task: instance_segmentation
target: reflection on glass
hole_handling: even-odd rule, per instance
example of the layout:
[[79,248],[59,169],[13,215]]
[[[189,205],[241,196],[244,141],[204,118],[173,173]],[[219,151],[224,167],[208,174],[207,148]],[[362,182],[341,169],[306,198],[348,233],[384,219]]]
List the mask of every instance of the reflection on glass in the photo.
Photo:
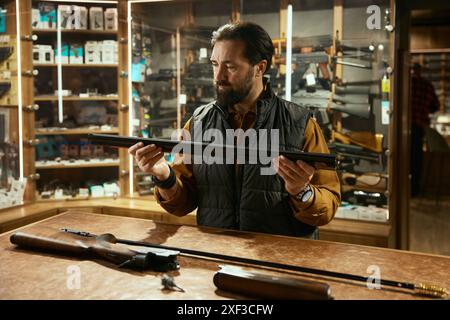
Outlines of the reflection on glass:
[[[389,122],[389,59],[391,52],[388,26],[390,22],[389,1],[379,1],[382,15],[382,29],[369,30],[366,25],[368,1],[345,1],[341,17],[331,1],[292,0],[292,46],[291,101],[311,110],[320,124],[331,151],[337,154],[340,161],[338,173],[341,178],[343,201],[336,217],[386,222],[388,218],[387,201],[387,163],[385,151],[388,147],[387,137]],[[134,88],[134,96],[139,105],[136,109],[135,134],[156,137],[168,137],[177,126],[177,119],[181,118],[182,127],[197,107],[213,100],[215,95],[212,76],[212,68],[208,60],[211,53],[209,42],[213,30],[230,21],[233,7],[231,2],[192,1],[188,2],[157,2],[132,4],[133,21],[140,26],[133,30],[133,61],[142,67],[132,66],[137,73],[145,74]],[[280,2],[271,0],[245,0],[239,2],[238,8],[240,20],[254,22],[264,27],[272,38],[275,49],[272,66],[268,73],[271,85],[277,95],[286,97],[286,55],[287,33],[286,10],[280,6]],[[339,18],[343,24],[332,23]],[[177,58],[181,64],[177,71]],[[177,76],[180,82],[177,93]]]
[[0,209],[22,204],[25,185],[24,181],[20,179],[20,158],[19,141],[20,135],[19,131],[18,94],[19,90],[18,83],[18,77],[16,21],[16,5],[14,1],[3,1],[0,5]]

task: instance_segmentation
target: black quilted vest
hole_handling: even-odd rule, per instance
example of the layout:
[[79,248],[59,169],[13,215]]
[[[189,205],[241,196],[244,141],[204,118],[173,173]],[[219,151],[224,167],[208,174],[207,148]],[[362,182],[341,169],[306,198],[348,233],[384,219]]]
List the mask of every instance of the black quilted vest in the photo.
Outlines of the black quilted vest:
[[[204,164],[193,164],[193,173],[198,189],[198,200],[197,221],[198,225],[291,236],[308,237],[315,235],[316,227],[304,224],[293,216],[293,212],[288,202],[288,194],[285,189],[283,179],[277,175],[260,175],[261,164]],[[305,127],[311,115],[308,110],[279,98],[268,88],[262,98],[257,102],[254,129],[279,129],[280,150],[302,151]],[[212,128],[222,131],[224,138],[226,129],[232,129],[230,124],[228,111],[213,102],[195,109],[191,124],[191,138],[200,139],[198,130],[193,129],[201,121],[203,131]]]

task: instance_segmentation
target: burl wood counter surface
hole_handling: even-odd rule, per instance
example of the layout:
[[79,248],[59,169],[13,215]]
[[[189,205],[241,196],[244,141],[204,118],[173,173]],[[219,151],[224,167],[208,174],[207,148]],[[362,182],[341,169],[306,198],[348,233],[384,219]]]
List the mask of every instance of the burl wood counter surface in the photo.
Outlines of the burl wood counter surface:
[[[307,267],[354,274],[368,277],[367,269],[374,264],[380,268],[382,278],[413,283],[426,282],[450,288],[450,278],[448,272],[450,265],[450,257],[428,255],[395,250],[354,245],[217,229],[159,223],[142,219],[96,214],[79,211],[70,211],[21,228],[19,230],[30,232],[45,229],[51,234],[64,227],[87,231],[97,234],[111,233],[120,238],[150,242],[165,245],[303,266]],[[53,254],[33,252],[15,247],[9,239],[14,230],[0,235],[0,280],[0,299],[226,299],[243,297],[218,290],[213,283],[213,276],[219,265],[230,264],[224,261],[179,256],[180,270],[170,273],[175,279],[176,283],[184,289],[186,293],[161,290],[161,273],[149,271],[142,272],[118,269],[110,263],[98,260],[85,260]],[[334,299],[420,299],[408,291],[395,288],[384,288],[380,290],[369,290],[364,283],[296,273],[279,272],[278,276],[283,274],[329,283]],[[74,289],[67,285],[71,270],[74,266],[81,271],[80,288]],[[252,270],[271,274],[266,270],[252,268]]]

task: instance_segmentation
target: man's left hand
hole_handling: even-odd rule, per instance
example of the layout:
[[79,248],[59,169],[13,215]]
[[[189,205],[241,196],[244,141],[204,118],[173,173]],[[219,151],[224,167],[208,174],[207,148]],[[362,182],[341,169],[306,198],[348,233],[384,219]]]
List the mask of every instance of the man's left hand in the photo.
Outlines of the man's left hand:
[[283,156],[279,156],[273,160],[275,170],[282,178],[285,182],[285,188],[288,193],[293,196],[297,196],[301,191],[303,191],[310,182],[315,172],[315,168],[300,160],[294,162],[290,160]]

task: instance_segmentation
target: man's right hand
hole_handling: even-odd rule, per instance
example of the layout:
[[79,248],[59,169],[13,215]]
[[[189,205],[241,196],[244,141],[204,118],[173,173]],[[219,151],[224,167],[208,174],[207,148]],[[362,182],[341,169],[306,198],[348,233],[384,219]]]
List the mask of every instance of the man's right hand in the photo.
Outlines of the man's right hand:
[[164,154],[162,151],[162,149],[153,144],[144,146],[142,142],[139,142],[128,149],[129,154],[131,154],[136,160],[140,169],[144,172],[148,173],[154,176],[161,181],[168,179],[170,172],[169,166],[164,158]]

